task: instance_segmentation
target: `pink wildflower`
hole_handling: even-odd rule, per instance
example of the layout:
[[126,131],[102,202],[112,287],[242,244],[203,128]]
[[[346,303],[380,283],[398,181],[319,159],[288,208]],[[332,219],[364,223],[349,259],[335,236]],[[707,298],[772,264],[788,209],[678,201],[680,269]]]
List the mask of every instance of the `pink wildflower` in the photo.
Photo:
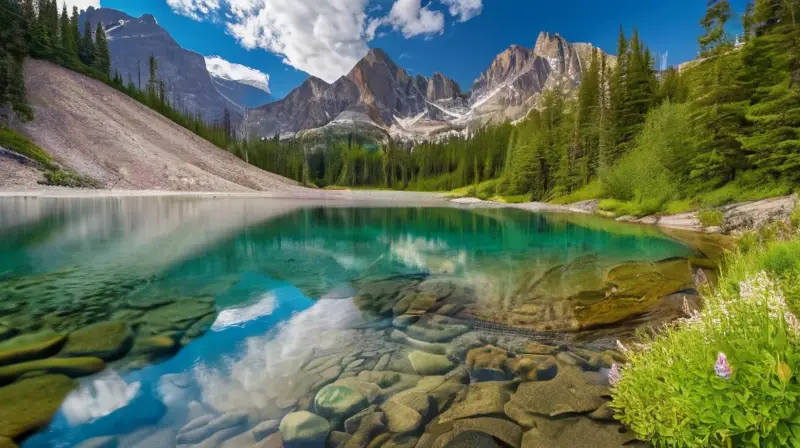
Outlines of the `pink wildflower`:
[[727,358],[725,354],[719,351],[717,360],[714,367],[717,376],[723,379],[729,379],[732,373],[732,367],[728,364]]
[[609,383],[612,387],[616,385],[620,379],[621,379],[622,375],[617,364],[613,363],[609,371],[608,375],[608,379]]

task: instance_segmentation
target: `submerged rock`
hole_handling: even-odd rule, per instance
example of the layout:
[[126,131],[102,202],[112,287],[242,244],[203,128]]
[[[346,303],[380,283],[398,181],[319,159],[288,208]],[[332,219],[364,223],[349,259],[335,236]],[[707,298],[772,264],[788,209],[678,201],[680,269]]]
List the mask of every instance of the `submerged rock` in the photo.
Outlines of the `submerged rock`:
[[439,417],[439,423],[443,423],[455,420],[472,417],[495,415],[502,415],[506,406],[519,383],[517,382],[486,382],[469,385],[463,398],[457,401],[448,409],[443,412]]
[[549,381],[528,382],[521,384],[505,406],[505,414],[521,425],[530,427],[536,423],[536,416],[556,417],[568,414],[588,413],[594,411],[605,403],[609,390],[605,387],[588,384],[577,367],[561,365],[555,378]]
[[10,382],[24,375],[34,372],[38,372],[42,374],[60,374],[75,378],[89,375],[100,372],[105,369],[105,363],[100,358],[86,357],[79,358],[51,358],[40,360],[21,363],[3,367],[0,367],[0,383],[5,383]]
[[287,446],[307,444],[312,444],[316,443],[320,446],[325,443],[331,430],[329,422],[321,416],[305,411],[301,411],[288,414],[282,418],[279,429],[284,442]]
[[445,373],[453,369],[456,366],[445,356],[432,354],[418,350],[409,353],[408,358],[412,365],[415,372],[420,375],[437,375]]
[[51,330],[45,330],[36,333],[20,335],[0,343],[0,365],[4,365],[26,361],[44,358],[54,355],[63,345],[66,340],[66,337]]
[[133,347],[133,335],[127,323],[119,321],[110,321],[92,325],[70,333],[66,343],[58,355],[66,357],[82,357],[87,356],[100,358],[106,361],[112,361],[122,357]]
[[66,397],[76,386],[76,382],[65,375],[45,375],[20,381],[8,386],[0,388],[0,437],[5,437],[13,439],[43,428],[47,425],[58,410]]
[[317,412],[324,417],[338,421],[343,421],[347,418],[366,408],[375,400],[381,390],[377,385],[359,380],[354,378],[346,378],[337,381],[322,388],[316,395],[314,399],[314,405]]
[[585,446],[587,441],[591,441],[592,448],[618,448],[636,440],[632,434],[624,431],[622,425],[602,423],[583,417],[572,417],[563,419],[557,419],[537,418],[533,428],[525,433],[522,438],[522,448],[553,447],[572,447]]
[[[459,446],[505,446],[516,448],[520,448],[523,431],[521,427],[510,421],[492,417],[480,417],[476,418],[459,420],[452,423],[452,429],[438,436],[432,445],[433,448]],[[462,441],[470,440],[478,445],[462,445]],[[477,437],[473,432],[489,437]],[[497,443],[494,439],[501,441],[503,445]]]

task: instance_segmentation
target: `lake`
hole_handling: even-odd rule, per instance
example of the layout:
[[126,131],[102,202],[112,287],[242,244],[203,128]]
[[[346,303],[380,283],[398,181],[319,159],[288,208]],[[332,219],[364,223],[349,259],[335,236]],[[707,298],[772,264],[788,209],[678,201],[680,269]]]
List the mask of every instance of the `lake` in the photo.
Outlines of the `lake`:
[[714,274],[709,251],[651,227],[621,224],[598,217],[539,213],[503,208],[392,207],[291,200],[224,197],[135,197],[127,198],[0,198],[0,444],[9,438],[26,447],[119,446],[125,447],[220,446],[280,446],[281,435],[288,446],[395,446],[472,446],[464,438],[487,437],[498,446],[569,446],[569,436],[591,437],[600,446],[618,446],[633,439],[608,416],[608,370],[625,356],[616,350],[616,341],[682,316],[684,301],[697,301],[692,278],[699,266]]

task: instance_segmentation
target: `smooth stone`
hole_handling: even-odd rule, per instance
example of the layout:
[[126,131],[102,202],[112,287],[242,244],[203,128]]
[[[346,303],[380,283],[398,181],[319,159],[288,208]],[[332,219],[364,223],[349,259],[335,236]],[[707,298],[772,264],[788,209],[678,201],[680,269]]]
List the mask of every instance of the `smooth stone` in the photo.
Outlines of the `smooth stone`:
[[89,357],[83,357],[79,358],[50,358],[39,360],[26,362],[0,367],[0,383],[5,382],[10,382],[21,376],[35,372],[39,372],[42,374],[61,374],[74,378],[86,376],[99,372],[105,369],[105,362],[99,358]]
[[88,356],[100,358],[106,361],[112,361],[122,357],[133,347],[133,335],[127,323],[118,321],[109,321],[88,326],[70,333],[66,343],[58,355],[64,357],[81,357]]
[[456,402],[439,416],[439,423],[443,423],[455,420],[472,417],[503,414],[504,410],[512,395],[518,386],[519,382],[486,382],[469,385],[463,398]]
[[552,355],[558,351],[558,347],[546,345],[539,343],[534,342],[528,344],[526,348],[525,353],[531,354],[544,355]]
[[346,432],[336,431],[332,431],[329,436],[327,443],[327,447],[336,448],[344,445],[351,439],[352,435]]
[[380,412],[374,412],[368,415],[367,415],[361,420],[357,429],[352,435],[344,446],[347,448],[361,448],[367,446],[379,435],[386,432],[387,428],[385,423],[384,414]]
[[254,445],[253,448],[284,448],[284,445],[282,435],[280,432],[278,432],[268,437]]
[[283,440],[285,444],[324,443],[331,431],[330,423],[324,418],[318,415],[305,411],[300,411],[287,414],[281,421],[279,428]]
[[458,305],[450,303],[444,305],[436,311],[436,314],[447,316],[453,316],[461,312],[464,308],[462,305]]
[[505,448],[505,447],[488,434],[478,431],[467,431],[459,434],[443,446],[446,448]]
[[420,428],[423,423],[423,417],[416,411],[402,404],[390,400],[381,405],[381,409],[386,416],[387,426],[390,432],[400,434],[413,432]]
[[280,420],[276,419],[265,421],[257,425],[251,430],[256,441],[260,441],[264,439],[273,434],[279,430]]
[[[199,444],[195,444],[195,448],[214,448],[219,447],[224,444],[225,448],[243,448],[251,446],[255,441],[253,438],[251,433],[245,433],[246,429],[246,425],[239,425],[222,429],[214,433]],[[240,444],[232,446],[227,443],[234,439],[239,435],[244,435],[244,445]],[[238,438],[237,442],[242,442],[242,440]]]
[[435,406],[435,402],[433,398],[426,393],[419,390],[412,389],[396,394],[389,399],[389,402],[397,403],[412,409],[424,418],[431,416],[431,411]]
[[574,353],[567,351],[561,352],[556,355],[556,359],[561,362],[569,365],[584,368],[587,364],[587,360],[580,356]]
[[46,330],[36,333],[20,335],[0,343],[0,365],[4,365],[49,357],[57,353],[66,340],[66,337],[51,330]]
[[377,411],[377,405],[371,405],[345,420],[344,425],[345,431],[349,434],[353,434],[358,428],[360,424],[362,419],[371,414]]
[[414,448],[418,444],[419,438],[415,436],[407,434],[401,434],[397,435],[394,435],[385,443],[380,448]]
[[126,306],[133,309],[138,310],[150,310],[173,303],[175,301],[172,299],[160,298],[150,298],[143,300],[134,300],[130,299],[126,301]]
[[[183,427],[175,440],[180,444],[195,444],[203,441],[220,432],[234,428],[242,427],[247,424],[248,416],[246,412],[238,411],[224,414],[209,421],[205,424],[200,426],[194,422],[189,423],[192,429],[187,430]],[[240,431],[227,437],[229,438],[244,431],[242,428]]]
[[174,354],[178,351],[180,347],[177,341],[173,337],[166,335],[158,335],[150,337],[136,338],[130,353],[131,356],[144,356],[156,358],[169,356]]
[[399,330],[393,330],[389,337],[393,341],[401,343],[413,348],[434,354],[443,355],[447,352],[447,346],[443,344],[433,343],[417,340],[409,337]]
[[345,378],[337,381],[322,388],[316,395],[314,399],[314,405],[317,412],[324,417],[341,421],[367,407],[373,402],[380,392],[380,388],[374,384],[353,378]]
[[194,419],[190,421],[184,426],[180,430],[181,433],[190,432],[196,430],[205,426],[213,420],[217,416],[211,415],[204,415]]
[[535,416],[557,417],[567,414],[587,413],[595,410],[605,403],[605,397],[609,393],[608,388],[589,384],[584,379],[580,370],[574,367],[561,365],[558,374],[553,380],[522,383],[505,406],[505,413],[513,420],[523,426],[532,427],[535,423]]
[[427,353],[422,351],[417,350],[412,352],[407,356],[412,365],[415,372],[420,375],[426,376],[443,374],[453,369],[455,366],[446,356]]
[[[469,327],[464,325],[448,323],[441,323],[431,319],[426,322],[418,322],[406,328],[406,334],[410,337],[428,342],[436,343],[447,342],[469,331]],[[442,316],[431,316],[434,317],[444,317]]]
[[522,355],[510,361],[510,367],[512,372],[524,380],[531,381],[547,381],[553,379],[558,374],[558,363],[555,357],[547,355]]
[[0,437],[14,438],[43,428],[47,425],[58,410],[66,397],[77,385],[75,381],[64,375],[46,375],[28,379],[0,388]]
[[634,434],[627,432],[621,432],[622,426],[618,425],[597,422],[587,418],[579,417],[573,417],[562,419],[556,419],[538,418],[533,428],[525,433],[522,438],[521,448],[560,447],[575,447],[586,446],[587,441],[591,441],[592,448],[617,448],[626,445],[635,440]]
[[388,366],[391,356],[389,353],[384,353],[378,361],[373,370],[376,371],[385,371]]
[[210,314],[195,322],[186,330],[183,336],[180,340],[180,345],[184,347],[207,332],[211,328],[217,317],[215,314]]
[[491,417],[479,417],[481,418],[466,419],[455,421],[451,431],[440,436],[436,440],[433,445],[434,448],[438,448],[446,446],[450,446],[450,442],[455,439],[461,434],[476,431],[490,436],[501,441],[512,448],[520,448],[523,432],[522,428],[518,425],[510,421],[503,419]]
[[387,433],[383,433],[375,437],[367,446],[367,448],[382,448],[387,441],[391,438],[391,434]]
[[395,317],[392,321],[392,326],[398,329],[404,329],[413,324],[419,320],[419,316],[411,315],[404,315],[399,316]]
[[353,370],[359,367],[360,366],[364,363],[364,359],[356,359],[356,360],[348,364],[345,368],[345,370]]

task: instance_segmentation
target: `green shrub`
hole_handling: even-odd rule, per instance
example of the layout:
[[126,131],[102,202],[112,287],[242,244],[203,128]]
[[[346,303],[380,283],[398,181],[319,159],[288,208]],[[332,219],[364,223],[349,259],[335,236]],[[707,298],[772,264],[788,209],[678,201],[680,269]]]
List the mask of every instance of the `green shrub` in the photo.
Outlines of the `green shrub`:
[[[641,438],[657,446],[703,447],[710,446],[734,447],[745,446],[800,446],[800,349],[800,325],[792,311],[797,309],[797,280],[800,276],[800,240],[755,245],[730,257],[717,287],[705,297],[705,309],[651,337],[644,338],[644,344],[628,353],[629,364],[623,368],[621,377],[612,390],[613,406],[618,412],[617,417]],[[714,367],[720,353],[724,353],[732,370],[729,379],[719,375]]]
[[682,199],[680,200],[675,200],[669,201],[664,205],[663,210],[665,214],[679,214],[689,212],[695,208],[694,202],[690,199]]
[[571,193],[554,198],[551,202],[557,204],[572,204],[574,203],[588,200],[601,198],[603,193],[601,184],[598,180],[594,180],[577,190],[576,190]]
[[707,227],[722,226],[724,222],[724,213],[719,210],[715,209],[703,209],[697,213],[697,217],[703,226]]
[[83,176],[70,172],[62,170],[45,171],[44,174],[46,180],[43,184],[55,186],[61,186],[73,188],[99,188],[99,185],[93,180]]

